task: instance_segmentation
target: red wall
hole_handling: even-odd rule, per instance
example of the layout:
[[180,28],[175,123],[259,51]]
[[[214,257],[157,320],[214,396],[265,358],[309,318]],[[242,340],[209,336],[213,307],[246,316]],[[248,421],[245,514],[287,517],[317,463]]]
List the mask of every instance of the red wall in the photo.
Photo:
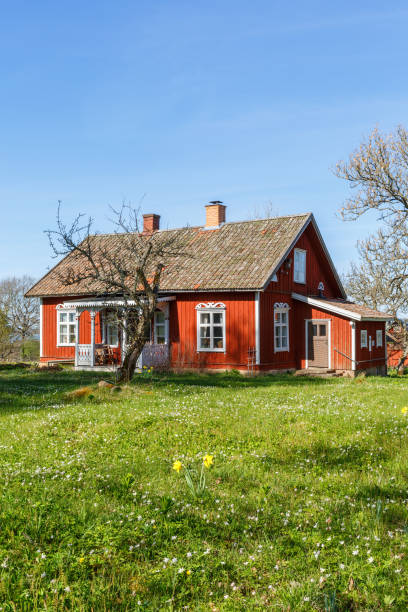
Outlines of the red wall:
[[[58,297],[56,298],[44,298],[42,306],[42,325],[43,333],[42,360],[55,359],[74,359],[75,353],[75,346],[57,347],[57,313],[56,306],[64,302],[78,299],[76,298],[64,298]],[[91,321],[89,313],[86,311],[81,314],[80,321],[80,334],[79,339],[81,344],[89,344],[91,340]],[[95,339],[96,343],[101,343],[101,336],[100,317],[98,312],[95,318]]]
[[[173,367],[238,368],[246,368],[248,361],[248,348],[255,347],[255,312],[254,293],[241,292],[243,293],[198,293],[178,294],[176,301],[170,303],[170,329],[171,359]],[[223,302],[226,306],[226,352],[197,352],[197,316],[195,306],[202,302]]]
[[[296,355],[298,348],[298,343],[297,336],[295,332],[295,318],[297,315],[294,306],[294,302],[288,294],[271,292],[261,293],[260,294],[260,354],[261,368],[268,369],[289,369],[297,367]],[[290,306],[289,315],[289,351],[274,352],[274,305],[277,301],[286,303]]]
[[288,256],[291,260],[291,268],[286,270],[283,264],[277,274],[278,281],[272,281],[266,291],[272,291],[277,293],[290,295],[294,292],[307,295],[318,295],[318,285],[322,281],[325,287],[324,294],[327,297],[336,297],[341,298],[342,296],[332,271],[313,226],[310,224],[299,239],[294,247],[306,250],[306,284],[295,283],[293,279],[294,272],[293,268],[294,264],[294,248]]
[[[385,322],[377,321],[379,322],[366,321],[368,322],[360,322],[356,323],[356,359],[358,363],[357,368],[358,370],[381,366],[386,363],[385,330]],[[367,330],[367,339],[370,335],[376,345],[376,330],[382,330],[383,334],[383,346],[379,347],[375,346],[370,353],[368,346],[367,348],[361,348],[360,330]]]
[[[350,320],[344,317],[320,310],[302,302],[295,302],[296,318],[295,334],[297,341],[297,355],[298,353],[297,367],[301,369],[306,367],[305,327],[305,319],[323,319],[331,321],[331,368],[338,369],[352,370],[352,363],[351,359],[352,355],[351,339],[352,337]],[[343,355],[348,355],[349,359]]]

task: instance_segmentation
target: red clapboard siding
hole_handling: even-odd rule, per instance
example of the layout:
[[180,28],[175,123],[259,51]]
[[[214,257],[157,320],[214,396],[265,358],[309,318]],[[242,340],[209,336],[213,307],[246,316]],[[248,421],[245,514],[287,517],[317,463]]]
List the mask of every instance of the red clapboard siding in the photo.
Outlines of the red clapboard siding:
[[[290,369],[296,367],[297,339],[294,333],[295,318],[292,298],[288,294],[283,294],[266,292],[260,294],[260,355],[261,367],[265,369]],[[290,307],[289,314],[289,351],[274,352],[274,304],[281,302],[287,303]]]
[[[42,306],[42,329],[43,351],[42,360],[55,359],[74,359],[75,353],[75,346],[57,347],[57,313],[56,306],[64,302],[77,299],[70,297],[65,298],[57,297],[55,298],[44,298]],[[86,311],[81,314],[80,321],[80,334],[79,339],[81,344],[89,344],[91,340],[91,321],[89,313]],[[101,337],[100,318],[99,312],[95,318],[95,339],[96,343],[101,343]]]
[[[170,303],[170,326],[171,362],[173,367],[237,368],[247,367],[248,353],[248,348],[255,347],[255,310],[254,293],[229,293],[194,294],[193,293],[179,294],[176,301]],[[226,307],[226,353],[220,352],[197,352],[197,316],[195,306],[202,302],[223,302]]]
[[351,344],[352,333],[349,319],[315,308],[301,302],[295,302],[295,333],[297,344],[296,350],[297,354],[297,367],[302,369],[306,367],[306,349],[305,344],[306,340],[305,329],[305,320],[310,319],[322,319],[331,321],[331,368],[352,370],[352,348]]
[[[378,367],[385,363],[386,350],[385,341],[385,322],[377,321],[356,322],[356,351],[357,369],[358,370],[366,369],[372,367]],[[366,348],[361,348],[361,330],[367,330],[367,343],[369,344],[368,338],[371,337],[375,344],[370,353],[369,346]],[[376,347],[376,330],[382,330],[383,347]]]
[[[332,270],[328,262],[315,230],[311,224],[310,224],[301,236],[288,256],[291,261],[291,268],[286,270],[283,264],[277,274],[278,281],[272,281],[268,286],[267,291],[272,291],[280,294],[285,293],[291,294],[293,292],[308,295],[317,295],[319,282],[323,282],[325,287],[324,294],[327,297],[342,297],[342,295]],[[298,248],[306,250],[306,284],[295,283],[293,279],[294,271],[294,248]]]

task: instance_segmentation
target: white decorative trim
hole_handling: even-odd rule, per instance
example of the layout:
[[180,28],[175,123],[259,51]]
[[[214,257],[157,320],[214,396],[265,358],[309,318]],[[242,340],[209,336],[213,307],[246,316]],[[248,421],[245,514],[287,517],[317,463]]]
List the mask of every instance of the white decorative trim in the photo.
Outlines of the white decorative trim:
[[[360,348],[368,348],[368,333],[366,329],[365,330],[361,329],[360,332]],[[364,343],[363,345],[363,337],[365,338]],[[364,337],[363,335],[364,333]]]
[[226,305],[224,303],[220,302],[209,302],[207,303],[200,303],[195,306],[196,311],[197,310],[204,309],[226,309]]
[[284,302],[275,302],[274,305],[274,310],[278,309],[283,310],[288,310],[291,308],[288,303]]
[[260,364],[260,293],[258,290],[255,294],[255,364],[258,365]]

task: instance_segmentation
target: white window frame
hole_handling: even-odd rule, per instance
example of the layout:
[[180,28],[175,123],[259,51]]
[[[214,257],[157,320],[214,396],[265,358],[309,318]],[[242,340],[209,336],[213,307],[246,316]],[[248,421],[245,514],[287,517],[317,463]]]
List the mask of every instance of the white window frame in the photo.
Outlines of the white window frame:
[[[289,331],[289,312],[290,308],[287,303],[275,303],[274,306],[273,322],[274,336],[274,352],[289,352],[290,348]],[[287,347],[277,347],[277,338],[276,329],[278,327],[281,329],[286,326]],[[277,313],[281,314],[286,312],[286,323],[281,323],[283,322],[276,323],[275,316]],[[282,340],[282,333],[280,333],[280,337]]]
[[[57,307],[57,347],[61,347],[76,346],[76,328],[77,330],[75,315],[76,313],[74,309],[65,308]],[[68,328],[67,335],[68,340],[70,335],[69,327],[72,326],[74,327],[75,341],[73,342],[67,342],[65,343],[61,341],[61,337],[60,328],[61,325],[67,325]],[[67,322],[60,321],[60,314],[67,314]],[[69,314],[74,314],[74,321],[70,322],[69,319]]]
[[[154,344],[158,344],[157,338],[158,338],[157,328],[158,326],[163,327],[164,332],[163,336],[164,338],[164,342],[160,344],[166,344],[168,343],[167,338],[166,327],[167,329],[166,322],[166,317],[165,312],[161,310],[157,310],[154,314],[153,329],[153,334]],[[162,322],[158,323],[157,320],[157,314],[162,314],[164,318]]]
[[376,346],[378,347],[382,347],[383,345],[383,335],[382,330],[376,330]]
[[367,330],[360,330],[360,348],[368,348],[368,339]]
[[[116,349],[119,345],[119,326],[117,321],[109,321],[109,320],[105,322],[105,340],[106,345],[111,347]],[[117,339],[116,343],[113,344],[108,342],[109,338],[109,328],[116,328],[116,333]]]
[[[197,352],[219,352],[226,353],[226,305],[220,302],[218,303],[209,302],[211,303],[201,303],[196,306],[197,318],[196,320],[197,324]],[[206,327],[207,325],[201,324],[200,317],[201,313],[210,314],[210,347],[201,347],[200,344],[201,337],[200,336],[200,327]],[[222,324],[216,324],[217,327],[222,326],[223,330],[223,348],[218,348],[214,347],[213,326],[214,328],[213,317],[215,313],[222,315]]]
[[[302,284],[306,284],[306,263],[307,251],[303,249],[294,248],[294,253],[293,279],[295,283]],[[299,257],[301,256],[302,265],[302,269],[300,271],[299,267]]]

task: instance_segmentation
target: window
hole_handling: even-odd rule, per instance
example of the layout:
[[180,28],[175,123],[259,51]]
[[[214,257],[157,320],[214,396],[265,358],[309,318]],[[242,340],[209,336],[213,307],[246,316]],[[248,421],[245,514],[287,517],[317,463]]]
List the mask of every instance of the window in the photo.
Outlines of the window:
[[118,334],[118,323],[114,321],[108,321],[106,324],[106,344],[110,346],[118,346],[119,341]]
[[319,324],[319,336],[326,336],[326,326],[325,324],[321,324],[320,326]]
[[225,351],[225,314],[224,305],[220,306],[215,304],[213,308],[200,304],[197,307],[197,351]]
[[60,308],[57,312],[57,345],[74,345],[76,340],[76,329],[75,312],[70,310],[62,310]]
[[164,312],[160,311],[156,311],[154,317],[154,342],[157,344],[166,344],[166,325],[165,316]]
[[383,345],[382,330],[376,330],[376,343],[377,347],[382,347]]
[[[289,336],[288,313],[288,308],[278,307],[277,308],[275,304],[274,313],[274,346],[275,352],[284,351],[289,351]],[[313,326],[316,327],[316,333],[317,335],[317,326]]]
[[306,250],[296,249],[294,251],[294,282],[301,283],[306,283]]
[[360,344],[361,348],[367,348],[368,344],[367,343],[367,330],[361,330],[360,335],[360,340],[361,340]]

